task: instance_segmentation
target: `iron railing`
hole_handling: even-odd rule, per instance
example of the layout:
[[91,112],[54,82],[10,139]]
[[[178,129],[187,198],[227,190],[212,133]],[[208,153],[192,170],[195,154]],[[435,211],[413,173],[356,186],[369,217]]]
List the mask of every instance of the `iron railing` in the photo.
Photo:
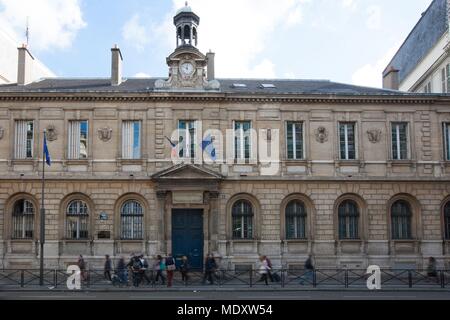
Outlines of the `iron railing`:
[[[189,287],[195,288],[206,286],[210,287],[247,288],[264,288],[319,289],[367,289],[367,280],[370,275],[364,269],[317,269],[310,271],[299,269],[274,268],[269,276],[267,286],[258,270],[232,270],[220,269],[212,274],[212,284],[202,271],[188,272],[188,281],[183,281],[181,274],[178,270],[174,271],[172,288]],[[394,269],[381,269],[381,289],[450,289],[450,270],[438,270],[435,277],[429,277],[426,270]],[[134,277],[140,277],[139,288],[163,288],[167,286],[167,274],[165,274],[165,281],[155,281],[156,272],[146,271],[148,282],[141,275],[137,275],[129,270],[126,283],[122,283],[118,280],[117,273],[111,272],[114,282],[105,279],[104,270],[92,269],[83,272],[82,289],[105,289],[134,288]],[[0,291],[13,290],[24,288],[40,288],[40,273],[38,269],[0,269]],[[66,270],[56,269],[45,269],[43,281],[44,286],[51,288],[67,289],[67,281],[70,275]]]

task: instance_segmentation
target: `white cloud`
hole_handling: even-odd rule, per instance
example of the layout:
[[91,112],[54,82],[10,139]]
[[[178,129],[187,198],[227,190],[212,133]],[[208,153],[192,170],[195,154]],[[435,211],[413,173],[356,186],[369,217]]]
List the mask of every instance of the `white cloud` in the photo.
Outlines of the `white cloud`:
[[367,10],[368,18],[367,16],[366,26],[371,30],[379,30],[381,27],[381,16],[382,10],[381,12],[381,7],[374,5],[373,5],[367,8]]
[[0,0],[0,27],[12,37],[15,41],[25,43],[25,32],[27,17],[29,18],[30,34],[30,48],[36,50],[65,49],[71,46],[79,30],[87,26],[86,22],[83,20],[80,0]]
[[353,84],[357,85],[373,87],[382,87],[382,73],[387,65],[393,57],[397,51],[400,45],[398,44],[389,49],[381,58],[374,63],[365,65],[361,67],[354,72],[352,76],[352,80]]
[[145,45],[149,43],[149,37],[147,33],[146,27],[140,22],[140,14],[135,14],[126,22],[122,29],[122,36],[125,41],[130,43],[130,45],[134,47],[139,51],[143,51],[145,46]]
[[139,72],[135,74],[134,77],[137,78],[150,78],[150,75],[146,73],[142,72]]
[[355,10],[357,7],[357,1],[355,0],[342,0],[342,5],[343,7],[348,9]]
[[[276,1],[270,0],[230,0],[223,4],[209,0],[190,0],[189,4],[193,10],[201,19],[199,29],[199,48],[203,53],[211,50],[216,52],[216,76],[221,77],[263,77],[267,78],[276,76],[275,66],[269,59],[258,57],[270,44],[276,36],[275,30],[279,27],[289,28],[302,22],[302,6],[306,3],[310,3],[310,0],[280,0]],[[175,39],[175,29],[172,18],[176,11],[184,5],[185,0],[172,0],[173,4],[172,12],[164,18],[164,21],[156,32],[158,36],[157,42],[165,41],[167,50],[173,50]]]

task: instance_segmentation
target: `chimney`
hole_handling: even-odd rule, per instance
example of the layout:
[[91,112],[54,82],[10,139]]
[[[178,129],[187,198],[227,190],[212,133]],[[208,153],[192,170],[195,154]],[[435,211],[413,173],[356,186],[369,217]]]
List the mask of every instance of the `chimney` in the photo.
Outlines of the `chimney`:
[[210,51],[206,54],[207,60],[207,80],[210,81],[215,79],[215,63],[214,61],[215,55],[216,54]]
[[399,70],[395,69],[392,65],[384,72],[383,77],[383,88],[386,89],[399,90]]
[[122,82],[122,64],[123,58],[120,50],[116,44],[111,50],[112,55],[111,74],[111,85],[116,86],[120,85]]
[[20,85],[26,85],[32,82],[33,78],[32,71],[32,62],[34,58],[28,50],[26,45],[24,43],[22,46],[18,48],[18,61],[17,84]]

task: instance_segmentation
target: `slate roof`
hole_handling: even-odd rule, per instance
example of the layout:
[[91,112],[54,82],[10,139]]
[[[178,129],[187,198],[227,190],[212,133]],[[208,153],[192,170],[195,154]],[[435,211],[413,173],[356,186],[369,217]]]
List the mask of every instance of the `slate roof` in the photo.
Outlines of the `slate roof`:
[[[333,82],[325,80],[292,80],[270,79],[217,79],[221,85],[219,93],[234,94],[266,94],[270,95],[293,94],[318,95],[410,95],[407,93],[391,90],[358,86]],[[161,78],[133,78],[127,79],[118,86],[111,86],[109,78],[99,79],[78,79],[50,78],[34,82],[25,86],[18,86],[14,84],[0,85],[0,95],[7,92],[18,93],[118,93],[138,93],[161,92],[154,89],[154,84],[156,80]],[[263,88],[261,84],[273,84],[275,88]],[[244,86],[235,86],[234,84],[246,85]],[[218,91],[210,91],[214,94]]]
[[434,0],[422,16],[393,58],[386,68],[385,73],[390,67],[399,70],[399,77],[400,83],[412,72],[417,65],[435,45],[446,31],[448,30],[447,11],[446,0]]

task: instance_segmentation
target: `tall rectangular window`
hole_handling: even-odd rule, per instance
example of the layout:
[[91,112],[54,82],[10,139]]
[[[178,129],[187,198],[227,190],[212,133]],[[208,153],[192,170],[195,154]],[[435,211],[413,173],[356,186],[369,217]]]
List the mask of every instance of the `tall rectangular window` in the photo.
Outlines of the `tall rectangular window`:
[[432,93],[432,84],[430,80],[424,87],[424,93]]
[[251,156],[251,121],[235,121],[234,128],[234,144],[235,160],[249,160]]
[[355,131],[355,123],[341,123],[339,124],[340,158],[342,160],[356,160],[356,154]]
[[196,155],[197,128],[197,124],[195,120],[180,120],[178,125],[179,133],[179,157],[184,158],[195,159]]
[[393,160],[408,160],[408,124],[403,122],[399,123],[392,123],[392,150]]
[[122,159],[141,159],[141,121],[123,121],[122,126]]
[[287,158],[290,160],[300,160],[304,158],[303,135],[303,122],[287,122],[287,130],[286,134],[287,144]]
[[443,126],[443,133],[444,149],[445,159],[446,161],[450,161],[450,123],[444,123]]
[[68,159],[86,159],[88,156],[88,121],[69,121],[68,140]]
[[34,125],[33,121],[23,120],[19,120],[15,122],[15,159],[28,159],[33,158],[34,132]]

